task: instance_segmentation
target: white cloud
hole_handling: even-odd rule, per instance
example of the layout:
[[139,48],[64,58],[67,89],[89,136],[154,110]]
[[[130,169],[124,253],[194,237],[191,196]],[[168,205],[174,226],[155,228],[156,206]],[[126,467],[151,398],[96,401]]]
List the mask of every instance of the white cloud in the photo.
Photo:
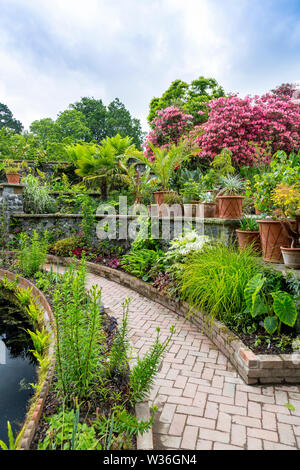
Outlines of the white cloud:
[[[154,96],[158,96],[177,78],[190,81],[201,75],[215,78],[228,90],[254,93],[269,89],[283,81],[293,81],[300,73],[299,65],[291,59],[282,70],[270,59],[278,50],[272,51],[266,23],[268,19],[259,14],[260,24],[254,14],[256,8],[263,8],[258,0],[225,0],[125,0],[27,0],[0,0],[0,55],[1,65],[0,88],[0,102],[5,102],[27,127],[33,120],[49,116],[53,117],[82,96],[93,96],[102,99],[107,104],[117,96],[121,99],[134,116],[140,118],[145,127],[150,99]],[[285,24],[291,29],[291,20],[296,23],[291,35],[291,45],[299,44],[299,26],[290,14],[287,20],[281,23],[274,21],[273,37],[284,37]],[[266,43],[261,39],[266,32]]]

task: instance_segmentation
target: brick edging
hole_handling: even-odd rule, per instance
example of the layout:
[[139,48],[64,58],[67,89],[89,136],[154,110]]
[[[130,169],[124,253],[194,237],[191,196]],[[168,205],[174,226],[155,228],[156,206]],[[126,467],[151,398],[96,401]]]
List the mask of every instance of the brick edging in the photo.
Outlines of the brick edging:
[[[142,295],[160,304],[179,315],[189,319],[193,323],[200,328],[230,361],[234,366],[246,384],[257,384],[300,383],[300,354],[262,355],[256,355],[232,332],[222,323],[215,319],[212,323],[205,314],[196,309],[190,307],[187,302],[178,302],[169,297],[164,295],[149,284],[127,273],[94,263],[86,262],[88,270],[93,273],[130,288]],[[68,264],[73,259],[48,255],[48,261],[53,263]],[[79,264],[80,260],[75,262]]]
[[[29,450],[34,436],[38,426],[42,411],[53,377],[55,366],[55,358],[53,340],[49,347],[48,358],[52,361],[44,381],[38,384],[42,387],[40,391],[35,393],[33,399],[33,403],[26,415],[24,425],[21,431],[22,437],[19,447],[19,450]],[[18,286],[25,289],[30,288],[31,290],[31,295],[37,302],[38,306],[44,313],[43,326],[51,333],[53,332],[54,320],[53,314],[50,305],[41,291],[32,283],[28,280],[9,271],[0,268],[0,279],[6,277],[10,280],[13,281],[17,280]]]

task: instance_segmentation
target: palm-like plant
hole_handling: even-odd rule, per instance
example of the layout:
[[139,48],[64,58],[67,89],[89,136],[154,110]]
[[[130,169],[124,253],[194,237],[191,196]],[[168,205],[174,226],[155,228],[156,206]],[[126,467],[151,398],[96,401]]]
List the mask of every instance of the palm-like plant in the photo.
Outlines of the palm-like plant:
[[167,149],[163,148],[159,148],[151,146],[153,153],[154,157],[153,161],[148,160],[148,158],[141,152],[135,152],[130,155],[146,165],[156,177],[161,186],[163,190],[168,190],[170,180],[175,170],[184,162],[190,159],[194,152],[195,151],[191,152],[188,148],[186,143],[182,141],[177,145],[173,144]]
[[114,136],[116,137],[107,138],[102,141],[100,146],[96,144],[78,144],[74,146],[68,146],[66,150],[77,166],[76,173],[84,179],[89,180],[100,179],[102,184],[102,192],[105,197],[106,195],[108,186],[112,179],[118,177],[120,170],[118,163],[123,154],[130,148],[134,149],[134,147],[131,143],[132,139],[128,137],[123,138],[119,135]]

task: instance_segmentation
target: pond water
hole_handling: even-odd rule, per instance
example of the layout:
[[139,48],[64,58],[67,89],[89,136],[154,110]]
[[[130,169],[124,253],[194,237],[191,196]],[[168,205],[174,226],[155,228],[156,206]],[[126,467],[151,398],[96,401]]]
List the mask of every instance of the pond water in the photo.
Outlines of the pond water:
[[33,348],[30,338],[26,332],[26,329],[33,329],[23,313],[18,310],[14,305],[0,296],[0,439],[7,443],[7,421],[10,421],[15,437],[20,430],[24,421],[27,409],[27,405],[30,398],[34,393],[30,383],[35,383],[37,378],[35,361],[29,350]]

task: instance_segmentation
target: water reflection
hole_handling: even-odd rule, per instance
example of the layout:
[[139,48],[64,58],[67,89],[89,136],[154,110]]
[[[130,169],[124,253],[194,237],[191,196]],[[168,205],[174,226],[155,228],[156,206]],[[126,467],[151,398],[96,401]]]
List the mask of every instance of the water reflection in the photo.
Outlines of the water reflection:
[[10,420],[13,430],[15,436],[18,432],[25,418],[27,404],[33,393],[33,389],[27,385],[36,381],[36,367],[34,358],[29,350],[33,347],[26,330],[32,328],[28,319],[24,313],[19,311],[15,306],[6,300],[0,298],[0,439],[7,443],[7,421]]

